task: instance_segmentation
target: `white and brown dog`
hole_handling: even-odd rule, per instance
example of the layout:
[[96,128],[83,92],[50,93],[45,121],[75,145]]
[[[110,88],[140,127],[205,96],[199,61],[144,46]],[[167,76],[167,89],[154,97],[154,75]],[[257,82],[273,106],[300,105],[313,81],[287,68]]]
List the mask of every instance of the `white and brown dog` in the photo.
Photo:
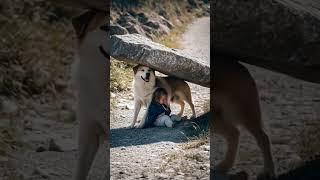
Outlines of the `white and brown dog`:
[[[106,140],[109,130],[107,119],[107,110],[109,106],[107,87],[109,68],[110,68],[109,63],[110,58],[108,54],[110,47],[108,23],[106,12],[102,11],[88,11],[73,19],[73,25],[77,35],[77,53],[78,57],[75,62],[73,67],[74,69],[73,75],[75,89],[77,90],[78,101],[77,112],[77,118],[80,122],[79,133],[79,150],[77,166],[74,176],[74,180],[85,180],[87,176],[96,153],[101,143],[101,139]],[[109,177],[109,169],[105,168],[107,172],[106,176]]]
[[[184,81],[180,79],[173,77],[162,77],[156,76],[154,70],[146,66],[138,65],[133,68],[134,74],[134,79],[133,83],[134,91],[134,115],[132,123],[129,127],[131,128],[135,127],[136,122],[137,122],[137,118],[142,106],[147,107],[151,101],[153,93],[156,87],[160,87],[165,89],[168,93],[168,102],[173,102],[179,104],[181,107],[180,111],[177,116],[182,116],[184,110],[185,102],[187,102],[191,108],[193,114],[191,118],[193,118],[196,116],[194,106],[192,102],[191,91],[189,85]],[[136,126],[138,128],[143,128],[145,123],[145,118],[147,111],[144,116],[139,125]]]

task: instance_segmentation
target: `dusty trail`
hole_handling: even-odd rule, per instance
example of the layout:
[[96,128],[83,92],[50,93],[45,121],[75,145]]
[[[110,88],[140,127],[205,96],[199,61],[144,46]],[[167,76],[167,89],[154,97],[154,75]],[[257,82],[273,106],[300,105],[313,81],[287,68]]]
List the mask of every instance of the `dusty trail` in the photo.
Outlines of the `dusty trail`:
[[[168,178],[181,179],[208,179],[209,173],[209,151],[208,144],[201,145],[196,149],[186,149],[185,146],[189,143],[184,135],[177,129],[160,128],[138,129],[124,129],[131,123],[133,116],[133,97],[131,93],[116,94],[114,98],[116,98],[118,103],[112,112],[111,119],[112,146],[111,151],[111,179],[161,178],[170,179]],[[210,20],[207,16],[196,20],[188,27],[182,38],[183,52],[194,55],[202,58],[202,63],[209,64],[209,58],[210,30],[209,26]],[[190,84],[197,115],[202,114],[205,101],[209,100],[209,89],[192,84]],[[190,108],[186,104],[185,115],[192,115]],[[173,106],[173,112],[178,112],[178,106]],[[141,119],[144,111],[139,113]],[[180,159],[180,155],[187,156]],[[174,165],[169,163],[174,162]],[[199,156],[200,158],[193,158]]]
[[[78,123],[66,120],[70,114],[57,107],[60,107],[60,102],[44,105],[37,102],[37,100],[32,100],[34,103],[32,108],[29,107],[21,116],[15,117],[19,121],[25,122],[29,120],[31,124],[29,128],[24,127],[24,131],[20,136],[23,147],[21,150],[13,152],[11,162],[11,166],[16,166],[18,169],[3,177],[0,176],[0,179],[10,179],[9,176],[24,180],[40,180],[44,179],[57,180],[68,180],[72,179],[72,175],[74,170],[77,156],[77,143]],[[89,179],[105,179],[105,173],[106,163],[105,154],[106,150],[104,146],[99,149],[99,151],[96,159],[94,162],[93,168],[90,173]],[[53,141],[57,148],[56,150],[52,148],[49,151],[50,141]],[[66,97],[64,98],[70,100],[72,97]]]

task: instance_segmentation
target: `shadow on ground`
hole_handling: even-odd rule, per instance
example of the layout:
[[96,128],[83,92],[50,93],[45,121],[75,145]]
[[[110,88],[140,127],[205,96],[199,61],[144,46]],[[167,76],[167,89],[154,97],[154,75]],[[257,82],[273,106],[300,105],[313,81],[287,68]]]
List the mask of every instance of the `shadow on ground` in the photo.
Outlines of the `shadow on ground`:
[[141,145],[155,143],[164,141],[168,141],[176,143],[186,142],[190,137],[196,136],[202,132],[207,130],[208,125],[209,113],[207,113],[200,116],[193,120],[187,120],[177,124],[175,128],[171,128],[157,127],[142,129],[129,129],[125,128],[111,129],[111,147],[121,147]]

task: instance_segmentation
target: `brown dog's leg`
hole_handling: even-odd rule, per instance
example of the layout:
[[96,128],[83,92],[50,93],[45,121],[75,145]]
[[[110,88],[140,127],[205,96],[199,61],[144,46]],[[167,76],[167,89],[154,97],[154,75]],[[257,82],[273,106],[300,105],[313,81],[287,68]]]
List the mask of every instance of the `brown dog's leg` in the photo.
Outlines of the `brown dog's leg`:
[[219,134],[224,137],[227,143],[227,151],[225,155],[225,158],[217,165],[215,169],[219,172],[224,173],[228,172],[232,167],[235,161],[236,154],[237,154],[239,139],[240,132],[239,131],[236,127],[229,123],[224,119],[217,119],[221,117],[215,117],[215,121],[213,127],[213,132]]
[[196,116],[194,105],[192,102],[192,97],[190,87],[189,89],[185,94],[185,100],[189,105],[192,111],[192,115],[191,118],[195,118]]
[[259,128],[250,128],[248,129],[250,132],[255,138],[257,143],[263,154],[264,162],[264,168],[263,172],[258,175],[260,176],[269,178],[275,176],[273,158],[271,152],[271,148],[270,141],[268,136],[265,132],[262,127],[257,127]]
[[182,116],[184,111],[185,105],[184,101],[179,99],[176,103],[177,103],[181,106],[180,113],[179,111],[178,115],[180,118]]

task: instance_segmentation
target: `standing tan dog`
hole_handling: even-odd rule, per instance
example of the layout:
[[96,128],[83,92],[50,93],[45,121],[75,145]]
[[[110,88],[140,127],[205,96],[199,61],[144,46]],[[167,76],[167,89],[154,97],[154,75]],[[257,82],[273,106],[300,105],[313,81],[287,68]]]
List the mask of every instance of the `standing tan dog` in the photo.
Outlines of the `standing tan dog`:
[[237,126],[240,125],[249,131],[255,138],[263,154],[264,162],[264,170],[259,176],[265,178],[271,178],[275,176],[274,166],[269,138],[263,128],[263,123],[261,120],[261,115],[259,102],[259,98],[255,82],[246,68],[237,62],[230,62],[224,61],[214,61],[214,79],[213,104],[214,120],[212,124],[213,126],[213,133],[217,133],[223,136],[226,140],[228,146],[225,158],[214,168],[218,172],[225,173],[231,169],[235,160],[238,147],[240,133]]
[[[148,106],[151,101],[152,95],[156,87],[160,87],[165,89],[168,93],[168,102],[173,102],[179,104],[181,108],[178,116],[182,116],[184,111],[185,101],[190,105],[193,114],[192,117],[196,117],[194,106],[192,102],[191,91],[189,85],[184,81],[180,79],[172,77],[159,77],[155,75],[155,71],[147,66],[138,65],[133,68],[134,74],[134,80],[133,84],[134,90],[134,116],[132,124],[128,127],[132,128],[135,126],[137,119],[139,113],[142,106],[148,107]],[[145,121],[146,112],[142,120],[138,126],[135,127],[139,128],[144,127]]]
[[[79,150],[77,168],[74,177],[75,180],[85,180],[87,176],[96,153],[99,147],[101,138],[106,140],[107,134],[109,130],[106,113],[109,106],[107,96],[106,87],[109,68],[109,61],[110,57],[107,55],[109,51],[109,35],[106,12],[101,11],[88,11],[78,17],[73,19],[73,25],[77,35],[78,44],[77,51],[78,59],[76,59],[74,66],[74,80],[75,89],[78,90],[78,97],[77,118],[80,122],[79,133]],[[107,174],[106,176],[109,177],[109,169],[106,168]]]

